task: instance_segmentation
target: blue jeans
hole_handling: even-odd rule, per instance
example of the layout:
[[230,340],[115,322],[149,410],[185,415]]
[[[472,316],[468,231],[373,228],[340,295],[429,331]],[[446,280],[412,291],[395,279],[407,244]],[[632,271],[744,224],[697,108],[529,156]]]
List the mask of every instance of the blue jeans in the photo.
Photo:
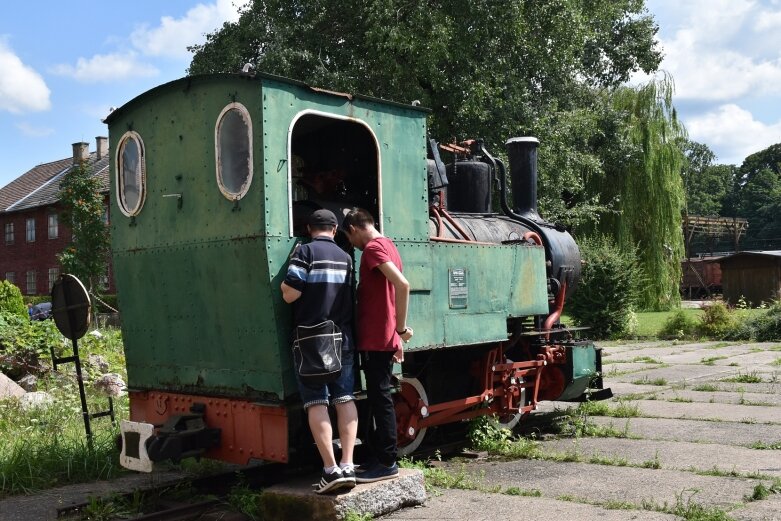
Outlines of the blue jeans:
[[311,386],[302,382],[296,373],[296,378],[301,398],[305,409],[314,405],[324,405],[345,403],[354,400],[354,352],[353,348],[343,349],[341,358],[342,368],[339,378],[333,382],[316,386]]

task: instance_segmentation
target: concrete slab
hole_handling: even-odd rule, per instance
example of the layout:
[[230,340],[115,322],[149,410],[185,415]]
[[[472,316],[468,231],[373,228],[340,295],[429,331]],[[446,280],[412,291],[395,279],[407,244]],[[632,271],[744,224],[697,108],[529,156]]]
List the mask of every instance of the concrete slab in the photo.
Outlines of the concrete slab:
[[399,509],[423,504],[426,498],[423,474],[420,470],[400,469],[398,478],[379,482],[359,485],[349,491],[341,493],[317,495],[310,484],[317,481],[318,477],[311,476],[294,480],[264,489],[261,499],[263,518],[278,521],[297,521],[305,519],[311,521],[330,521],[344,519],[350,511],[361,515],[370,514],[375,517],[389,513]]
[[108,497],[114,494],[122,494],[131,492],[135,490],[148,490],[179,481],[186,477],[183,473],[170,471],[157,471],[150,474],[135,473],[123,476],[110,481],[102,481],[72,485],[46,490],[33,495],[13,496],[0,500],[0,521],[52,521],[58,519],[58,512],[86,503],[93,497]]
[[769,394],[774,394],[781,393],[781,381],[774,383],[770,382],[754,383],[726,382],[721,381],[712,383],[722,391],[747,392]]
[[621,432],[627,429],[629,436],[651,439],[700,443],[711,443],[749,447],[753,444],[759,443],[767,445],[781,443],[781,424],[750,424],[735,422],[714,422],[680,419],[650,418],[629,418],[591,417],[590,421],[598,425],[609,427]]
[[725,473],[737,473],[741,475],[757,474],[777,477],[781,477],[781,457],[775,459],[769,456],[777,451],[756,450],[743,447],[676,441],[644,440],[613,438],[579,438],[577,439],[560,439],[541,442],[542,450],[547,454],[557,454],[574,453],[586,460],[597,458],[615,462],[624,461],[631,465],[658,464],[663,469],[707,471],[714,470]]
[[711,403],[719,403],[749,405],[776,406],[781,406],[781,395],[777,394],[740,392],[735,391],[731,392],[715,391],[716,392],[670,389],[666,389],[656,393],[656,400],[689,400],[694,402]]
[[650,417],[713,420],[749,423],[768,423],[781,424],[781,408],[775,407],[737,405],[713,403],[683,403],[652,400],[640,400],[636,402],[639,406],[640,416]]
[[758,501],[753,501],[731,512],[730,515],[736,521],[781,521],[781,495],[773,494],[764,500]]
[[672,385],[687,382],[697,382],[703,380],[717,380],[737,375],[740,368],[732,367],[706,366],[700,365],[678,365],[667,367],[657,368],[635,374],[618,375],[614,378],[607,374],[609,380],[615,379],[616,381],[642,384],[645,382],[654,381],[662,379],[668,384]]
[[603,364],[603,373],[606,378],[620,377],[626,375],[632,375],[641,374],[644,372],[659,368],[661,364],[653,364],[638,362],[621,362],[623,363]]
[[628,395],[647,394],[655,394],[666,389],[663,387],[652,385],[642,385],[626,382],[619,382],[606,379],[605,382],[605,386],[611,388],[615,396],[620,397]]
[[751,495],[755,486],[762,481],[752,479],[706,476],[678,470],[652,469],[598,465],[593,464],[532,460],[517,460],[519,461],[475,463],[469,466],[470,474],[481,478],[485,486],[519,487],[525,490],[540,490],[543,497],[556,498],[564,495],[594,504],[605,504],[609,502],[630,503],[639,506],[645,504],[673,506],[678,500],[685,502],[690,499],[693,503],[726,508],[743,501],[744,496]]
[[647,521],[675,521],[678,517],[664,513],[638,510],[613,510],[587,504],[536,497],[526,497],[467,490],[449,490],[441,495],[433,497],[422,507],[400,511],[381,518],[391,520],[449,520],[492,521],[522,519],[531,517],[536,521],[558,521],[565,520],[598,521],[624,521],[628,520]]

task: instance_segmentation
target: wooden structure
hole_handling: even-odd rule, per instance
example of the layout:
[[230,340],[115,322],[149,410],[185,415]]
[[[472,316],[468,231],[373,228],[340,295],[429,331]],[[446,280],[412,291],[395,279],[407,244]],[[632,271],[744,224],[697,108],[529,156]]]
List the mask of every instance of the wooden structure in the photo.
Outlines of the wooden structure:
[[733,238],[734,252],[740,251],[739,242],[742,235],[744,235],[748,227],[748,222],[746,218],[728,217],[711,217],[683,215],[683,224],[687,259],[691,257],[690,245],[692,239],[695,234],[702,235],[715,240],[724,237],[729,237]]
[[731,304],[736,304],[742,297],[752,306],[758,306],[763,302],[778,299],[781,291],[781,250],[773,250],[771,251],[761,251],[741,252],[720,259],[723,293],[724,300]]

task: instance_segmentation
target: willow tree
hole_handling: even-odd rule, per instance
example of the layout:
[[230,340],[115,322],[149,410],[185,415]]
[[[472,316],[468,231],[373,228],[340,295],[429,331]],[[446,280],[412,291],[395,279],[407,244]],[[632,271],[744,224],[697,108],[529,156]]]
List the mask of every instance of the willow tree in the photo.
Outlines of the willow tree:
[[646,280],[640,292],[639,306],[644,309],[664,310],[680,302],[679,287],[684,246],[681,229],[682,219],[681,214],[685,201],[681,175],[685,162],[684,147],[686,132],[672,104],[673,84],[671,76],[663,75],[639,87],[622,87],[612,93],[611,100],[623,123],[622,146],[628,153],[625,161],[612,163],[605,176],[597,180],[603,197],[607,196],[613,199],[616,212],[605,216],[601,223],[602,230],[613,235],[620,246],[637,248],[641,268]]

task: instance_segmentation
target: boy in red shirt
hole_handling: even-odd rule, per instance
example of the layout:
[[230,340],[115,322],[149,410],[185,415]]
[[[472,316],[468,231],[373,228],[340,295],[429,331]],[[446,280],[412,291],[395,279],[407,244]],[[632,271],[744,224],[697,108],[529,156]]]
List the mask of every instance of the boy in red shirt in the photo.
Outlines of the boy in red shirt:
[[413,329],[406,326],[406,321],[409,296],[409,283],[402,273],[403,266],[398,251],[392,241],[384,236],[375,228],[373,215],[360,208],[351,210],[344,218],[343,227],[352,245],[362,251],[359,273],[359,283],[357,295],[357,345],[362,357],[362,364],[366,378],[367,398],[375,427],[370,445],[377,462],[356,476],[356,481],[360,483],[373,482],[398,476],[396,426],[395,411],[391,394],[392,364],[403,360],[402,341],[408,342],[413,335]]

